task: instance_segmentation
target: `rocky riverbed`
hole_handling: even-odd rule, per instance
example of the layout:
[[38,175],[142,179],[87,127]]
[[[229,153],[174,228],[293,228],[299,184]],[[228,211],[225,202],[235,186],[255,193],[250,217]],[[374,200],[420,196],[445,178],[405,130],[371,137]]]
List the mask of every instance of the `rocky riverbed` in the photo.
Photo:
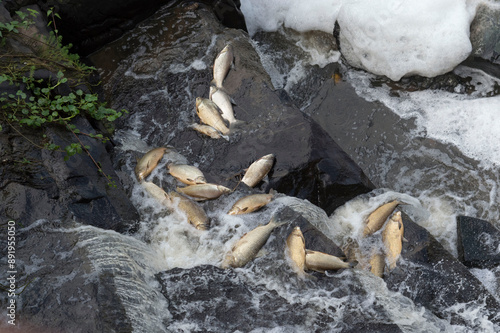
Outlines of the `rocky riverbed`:
[[[40,150],[25,140],[36,141],[39,133],[18,132],[6,125],[1,133],[1,221],[16,221],[17,329],[24,331],[128,332],[287,331],[352,332],[361,330],[387,332],[495,331],[500,326],[498,290],[487,288],[464,264],[474,267],[478,250],[488,254],[488,267],[498,267],[498,230],[487,222],[464,217],[459,220],[460,247],[458,259],[427,230],[413,222],[422,203],[408,195],[374,187],[387,184],[371,174],[382,166],[372,166],[358,154],[375,135],[364,138],[350,136],[351,121],[370,130],[370,122],[386,122],[388,128],[399,119],[381,104],[363,100],[343,78],[352,70],[338,63],[308,66],[308,80],[280,87],[263,52],[275,40],[274,49],[286,49],[288,41],[280,41],[279,35],[261,35],[252,41],[244,31],[223,26],[211,6],[180,2],[163,7],[120,38],[91,55],[90,60],[99,69],[103,82],[103,94],[115,109],[125,108],[130,112],[116,122],[116,131],[110,144],[104,145],[85,139],[104,170],[116,180],[117,188],[111,188],[85,155],[75,156],[65,162],[60,154]],[[381,279],[360,268],[313,274],[313,279],[302,281],[291,269],[284,251],[286,238],[294,226],[301,226],[308,248],[341,256],[346,240],[359,237],[356,230],[368,213],[382,203],[397,198],[409,204],[402,208],[406,240],[398,268]],[[181,213],[166,209],[149,197],[133,173],[138,158],[152,148],[168,145],[176,150],[163,159],[148,180],[170,191],[179,185],[167,172],[166,163],[180,156],[200,168],[209,181],[237,189],[231,194],[201,204],[213,223],[207,233],[189,227]],[[236,117],[245,122],[229,134],[228,139],[211,139],[188,127],[197,120],[195,98],[208,96],[214,58],[228,42],[234,47],[235,60],[223,85],[233,100]],[[286,223],[275,230],[258,258],[243,268],[225,270],[218,267],[232,242],[259,224],[267,223],[273,214]],[[250,193],[268,193],[272,188],[280,193],[261,211],[238,218],[225,214],[237,198]],[[256,159],[272,152],[277,159],[267,179],[252,190],[238,182],[238,175]],[[334,37],[322,34],[296,37],[334,56],[336,50]],[[44,132],[55,143],[68,141],[68,134],[54,128]],[[96,131],[85,118],[76,121],[89,132]],[[395,146],[403,136],[394,132],[386,138]],[[7,227],[1,239],[2,248],[7,249]],[[488,236],[490,247],[477,248]],[[1,300],[4,311],[9,299],[5,293]],[[7,267],[6,256],[0,264]],[[284,67],[288,56],[282,56]]]

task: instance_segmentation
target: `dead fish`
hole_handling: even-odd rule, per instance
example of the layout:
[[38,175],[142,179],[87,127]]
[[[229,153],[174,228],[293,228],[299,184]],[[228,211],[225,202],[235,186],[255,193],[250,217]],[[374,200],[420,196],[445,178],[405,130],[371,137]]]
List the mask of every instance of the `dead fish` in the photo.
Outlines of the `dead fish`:
[[183,183],[189,185],[199,184],[203,184],[207,183],[207,182],[201,170],[194,166],[183,164],[177,164],[169,163],[167,166],[171,175]]
[[370,213],[368,217],[365,221],[365,227],[363,231],[363,236],[365,237],[369,236],[374,233],[381,229],[387,219],[398,205],[403,203],[397,200],[393,200],[380,206],[371,213]]
[[221,116],[229,122],[230,126],[233,126],[244,123],[243,121],[235,119],[234,112],[232,105],[229,95],[226,93],[224,89],[215,87],[216,86],[211,85],[210,88],[209,98],[216,104],[221,111]]
[[344,261],[338,257],[332,255],[317,251],[305,249],[305,267],[309,270],[311,270],[323,273],[327,270],[336,270],[346,268],[350,268],[353,266],[349,263]]
[[385,265],[385,259],[383,254],[377,251],[373,251],[369,261],[370,269],[371,273],[381,278],[383,277]]
[[214,128],[208,125],[193,123],[195,124],[191,124],[190,127],[203,134],[215,139],[218,139],[222,137],[221,133]]
[[177,206],[180,210],[186,214],[189,223],[193,225],[196,229],[201,230],[207,230],[210,225],[210,220],[201,206],[192,200],[178,193],[174,192],[170,192],[165,196],[167,196],[168,202],[171,208]]
[[232,208],[229,210],[228,214],[231,215],[247,214],[258,210],[269,203],[273,197],[273,192],[268,194],[254,194],[243,197],[233,204]]
[[154,198],[164,205],[167,205],[166,200],[168,199],[167,194],[162,188],[151,182],[143,181],[145,182],[141,182],[141,184],[146,191]]
[[274,154],[268,154],[255,161],[250,165],[241,181],[250,187],[256,186],[268,173],[271,169],[274,162]]
[[199,184],[191,185],[185,187],[180,188],[179,186],[176,190],[193,198],[197,201],[215,199],[219,197],[223,194],[231,192],[231,189],[224,186],[210,183],[203,184]]
[[228,43],[224,48],[217,56],[214,62],[213,71],[213,82],[218,88],[222,87],[223,82],[233,62],[234,58],[232,46]]
[[286,243],[289,256],[293,263],[293,269],[301,276],[305,276],[305,271],[304,273],[306,256],[305,241],[304,237],[301,231],[300,227],[296,226],[287,238]]
[[259,226],[245,234],[239,239],[227,254],[221,266],[222,268],[235,267],[241,267],[245,265],[255,257],[259,251],[265,244],[274,228],[275,228],[287,222],[277,222],[274,216],[273,217],[268,224]]
[[382,239],[384,246],[385,257],[388,264],[389,271],[396,267],[396,263],[400,256],[402,249],[402,245],[404,238],[404,227],[400,210],[392,215],[382,232]]
[[226,125],[220,113],[216,104],[212,101],[208,99],[197,97],[196,100],[196,111],[201,121],[205,124],[210,126],[214,128],[220,132],[225,135],[229,134],[230,130]]
[[139,181],[143,181],[156,167],[164,155],[167,148],[163,147],[159,147],[151,150],[144,155],[137,163],[135,168],[135,172],[136,176]]

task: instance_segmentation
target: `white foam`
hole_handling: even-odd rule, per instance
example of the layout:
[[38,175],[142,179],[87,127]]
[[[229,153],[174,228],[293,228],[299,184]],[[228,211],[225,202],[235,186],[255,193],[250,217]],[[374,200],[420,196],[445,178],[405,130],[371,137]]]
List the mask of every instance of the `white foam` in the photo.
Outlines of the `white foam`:
[[341,27],[340,38],[342,42],[342,51],[350,63],[376,74],[385,75],[395,81],[406,75],[416,74],[431,77],[448,72],[468,57],[472,49],[469,37],[469,26],[475,14],[476,2],[463,0],[442,0],[437,2],[432,0],[413,1],[391,0],[328,0],[311,2],[274,0],[270,1],[248,1],[241,1],[241,9],[244,15],[248,30],[251,36],[260,30],[267,31],[276,31],[282,26],[302,32],[316,30],[332,33],[336,19]]
[[465,0],[446,0],[436,1],[430,0],[414,1],[388,0],[354,1],[344,0],[338,16],[338,22],[341,28],[340,32],[352,53],[345,54],[349,60],[373,73],[387,76],[391,79],[396,81],[406,75],[416,74],[431,77],[450,71],[468,57],[472,49],[469,37],[469,26],[472,19],[467,10]]
[[324,1],[315,1],[309,2],[298,0],[285,1],[281,0],[255,1],[247,0],[241,0],[241,11],[243,12],[248,31],[251,36],[260,30],[269,31],[277,31],[281,25],[299,31],[319,30],[329,33],[333,33],[334,26],[337,14],[340,8],[341,1],[336,0]]
[[[497,143],[500,136],[500,117],[497,116],[500,109],[500,96],[490,97],[483,97],[487,89],[480,90],[470,96],[462,94],[431,90],[410,92],[399,91],[399,97],[392,97],[388,87],[376,88],[371,87],[369,74],[356,71],[351,71],[346,75],[355,87],[358,94],[369,101],[379,100],[404,119],[414,118],[418,127],[414,131],[413,136],[424,136],[447,143],[455,145],[467,156],[487,164],[500,165],[500,147]],[[495,81],[497,80],[490,78],[482,82]]]

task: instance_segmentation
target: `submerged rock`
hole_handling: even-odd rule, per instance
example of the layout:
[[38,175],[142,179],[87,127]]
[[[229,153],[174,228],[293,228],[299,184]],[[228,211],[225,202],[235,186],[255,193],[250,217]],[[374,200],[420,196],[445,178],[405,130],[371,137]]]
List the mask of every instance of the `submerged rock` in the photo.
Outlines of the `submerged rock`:
[[481,268],[492,268],[500,265],[500,231],[487,221],[465,216],[457,216],[457,226],[458,238],[457,242],[459,259],[462,263],[468,267]]

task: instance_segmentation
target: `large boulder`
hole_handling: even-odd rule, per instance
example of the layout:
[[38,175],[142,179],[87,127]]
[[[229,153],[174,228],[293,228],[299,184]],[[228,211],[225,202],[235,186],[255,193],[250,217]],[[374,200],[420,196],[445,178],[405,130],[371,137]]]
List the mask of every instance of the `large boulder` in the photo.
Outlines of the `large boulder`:
[[285,328],[293,332],[308,330],[319,332],[329,332],[333,330],[344,332],[353,332],[361,330],[383,332],[401,332],[400,328],[393,320],[382,304],[370,301],[369,293],[356,274],[349,270],[335,272],[331,271],[328,275],[316,274],[303,280],[292,270],[285,253],[286,239],[295,226],[300,226],[305,231],[306,247],[327,252],[338,247],[303,217],[307,212],[285,207],[276,213],[277,220],[287,223],[275,229],[263,249],[264,255],[254,260],[241,269],[222,269],[212,265],[199,266],[189,269],[176,268],[156,275],[162,287],[162,292],[168,301],[170,311],[172,318],[169,328],[173,330],[188,326],[191,332],[204,332],[268,330],[278,327]]
[[[159,332],[163,330],[163,320],[167,320],[169,316],[163,296],[149,284],[154,274],[161,266],[153,249],[143,242],[132,237],[90,226],[57,222],[41,221],[24,228],[16,223],[15,266],[15,282],[16,296],[8,297],[6,292],[2,293],[1,303],[6,304],[11,300],[16,301],[16,310],[15,327],[2,322],[0,332],[134,332],[141,330],[152,332]],[[5,282],[12,273],[4,269],[0,274]],[[0,241],[2,248],[7,248],[7,237],[3,237]],[[7,256],[2,256],[1,264],[7,267]]]
[[[166,2],[160,0],[149,0],[145,1],[135,0],[103,1],[91,0],[75,0],[65,1],[51,0],[47,1],[29,0],[4,0],[5,6],[11,14],[27,5],[38,5],[43,16],[49,9],[54,8],[54,12],[62,18],[55,21],[60,34],[64,37],[64,44],[72,43],[75,47],[74,51],[82,55],[88,54],[98,49],[108,43],[120,37],[127,31],[152,14]],[[224,0],[214,3],[210,1],[204,1],[217,17],[225,25],[236,28],[245,29],[244,19],[239,9],[239,1]],[[182,5],[187,6],[195,6],[199,4],[188,1],[172,1],[168,6]]]
[[[124,232],[135,230],[139,215],[125,193],[113,169],[106,146],[96,140],[86,137],[80,137],[84,145],[90,146],[88,150],[103,172],[112,178],[105,178],[88,155],[75,155],[64,161],[64,152],[41,149],[39,145],[50,141],[63,147],[68,143],[76,140],[71,132],[57,127],[45,130],[34,130],[28,131],[24,128],[14,129],[5,124],[3,130],[0,134],[0,139],[3,143],[0,151],[2,178],[0,185],[0,215],[5,220],[13,220],[25,227],[40,219],[68,221],[75,221],[85,224]],[[74,122],[83,132],[97,134],[85,118],[79,118]],[[115,186],[109,186],[110,182],[114,182]]]
[[[284,91],[274,90],[270,79],[262,66],[260,58],[246,34],[242,30],[225,29],[208,9],[201,6],[196,9],[183,7],[169,8],[165,7],[130,33],[89,57],[103,74],[104,89],[114,108],[128,110],[131,114],[119,121],[117,128],[124,133],[121,137],[125,146],[133,148],[131,140],[134,135],[151,147],[169,144],[185,156],[190,163],[197,164],[211,182],[228,184],[228,180],[262,156],[272,153],[277,157],[266,186],[261,185],[262,190],[274,189],[285,194],[305,198],[323,208],[329,213],[349,199],[372,190],[373,186],[363,173],[332,139],[312,120],[301,112],[290,100]],[[231,133],[228,140],[215,140],[202,136],[190,128],[190,124],[199,121],[195,111],[195,97],[208,97],[209,84],[212,78],[212,66],[215,56],[227,43],[231,43],[235,54],[234,65],[224,81],[224,87],[235,103],[236,118],[246,122]],[[116,158],[134,163],[129,152],[123,155],[123,149]],[[108,61],[110,55],[116,55],[117,61],[112,63]]]

